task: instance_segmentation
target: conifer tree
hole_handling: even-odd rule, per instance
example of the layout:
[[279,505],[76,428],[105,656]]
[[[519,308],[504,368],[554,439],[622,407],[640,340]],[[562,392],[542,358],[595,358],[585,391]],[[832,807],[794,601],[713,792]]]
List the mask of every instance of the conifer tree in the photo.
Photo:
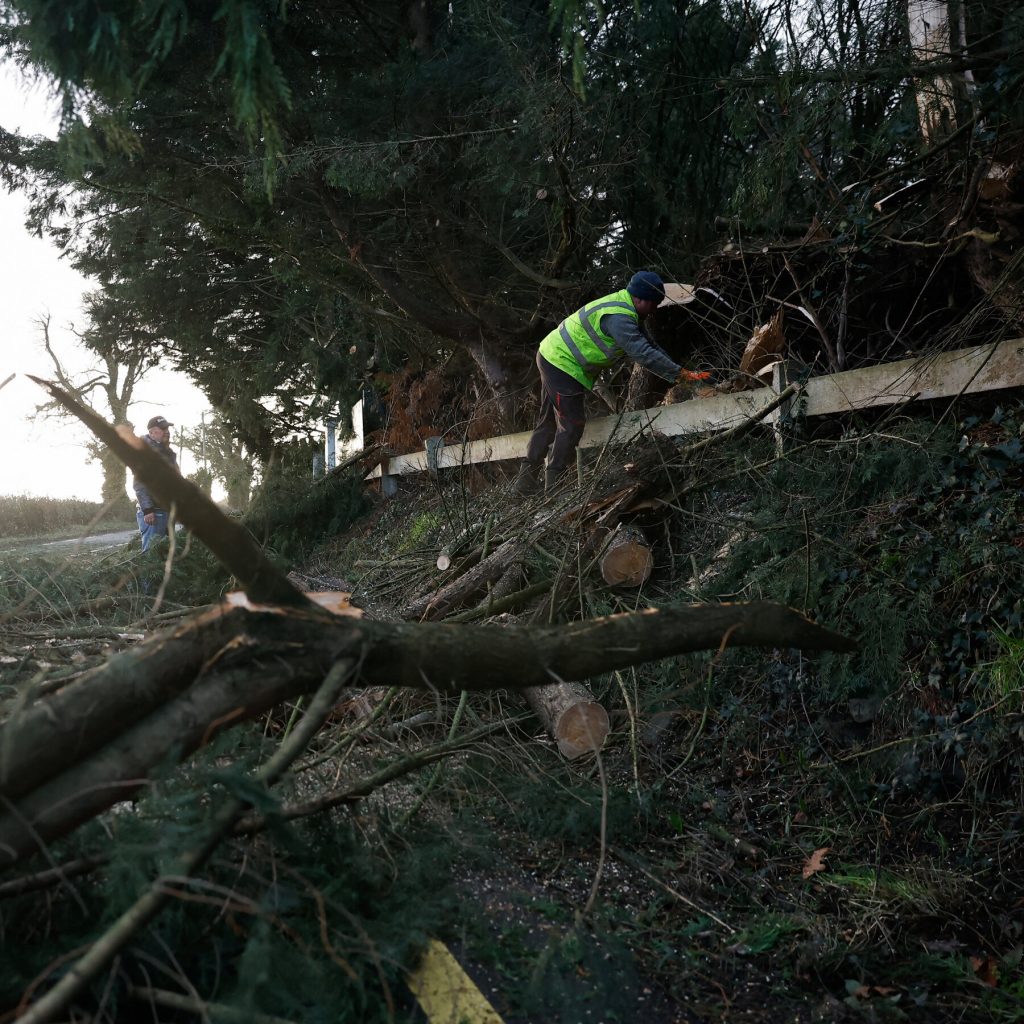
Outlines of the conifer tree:
[[724,76],[749,57],[751,38],[740,11],[713,0],[685,10],[660,0],[640,14],[631,2],[610,3],[607,26],[596,34],[578,90],[546,4],[535,0],[414,4],[279,6],[248,1],[105,5],[102,14],[85,1],[64,7],[24,0],[14,5],[0,42],[64,89],[66,118],[59,141],[3,139],[8,182],[29,190],[35,226],[51,232],[126,314],[138,317],[168,357],[195,378],[257,456],[265,459],[275,440],[339,402],[353,400],[372,350],[392,365],[437,361],[439,351],[463,353],[506,415],[518,369],[529,369],[534,345],[566,312],[643,264],[677,277],[689,271],[729,188],[739,150],[729,141],[721,97],[707,92],[706,76]]

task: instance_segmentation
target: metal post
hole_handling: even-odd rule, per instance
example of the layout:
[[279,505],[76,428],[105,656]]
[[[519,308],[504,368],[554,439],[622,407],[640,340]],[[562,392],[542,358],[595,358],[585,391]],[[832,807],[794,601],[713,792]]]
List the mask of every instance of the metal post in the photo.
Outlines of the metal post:
[[326,441],[326,469],[328,473],[335,468],[336,462],[336,429],[339,422],[335,419],[328,419],[325,421]]
[[[777,455],[783,456],[785,447],[785,433],[783,429],[783,421],[789,416],[791,407],[791,399],[769,414],[768,420],[773,430]],[[778,396],[788,385],[787,363],[781,359],[772,366],[772,389]]]
[[425,449],[427,468],[433,477],[437,477],[439,469],[439,460],[441,451],[444,446],[444,438],[440,436],[433,436],[425,439]]
[[353,405],[352,410],[353,442],[353,451],[361,451],[365,446],[364,409],[364,401],[361,399]]

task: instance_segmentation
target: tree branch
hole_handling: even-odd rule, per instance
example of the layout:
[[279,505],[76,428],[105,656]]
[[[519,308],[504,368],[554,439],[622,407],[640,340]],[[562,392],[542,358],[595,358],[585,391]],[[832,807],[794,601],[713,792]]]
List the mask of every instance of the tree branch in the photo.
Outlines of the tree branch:
[[30,375],[31,379],[47,391],[55,401],[79,419],[131,469],[136,473],[167,509],[174,507],[178,518],[203,541],[238,581],[249,597],[255,601],[301,607],[316,608],[270,561],[245,529],[222,513],[211,499],[192,483],[184,479],[176,470],[125,427],[115,428],[55,384]]
[[[66,1009],[74,999],[139,930],[157,915],[170,897],[161,875],[138,900],[118,918],[78,961],[73,964],[56,985],[19,1017],[23,1024],[45,1024]],[[254,781],[268,787],[276,783],[327,718],[342,688],[347,681],[352,665],[344,662],[334,665],[320,684],[314,699],[292,734],[256,774]],[[178,857],[168,875],[187,876],[194,874],[213,853],[244,811],[246,805],[236,796],[222,805],[207,836],[196,845]]]
[[[0,752],[6,787],[21,793],[20,777],[30,773],[34,784],[0,815],[0,862],[14,863],[144,786],[149,772],[172,755],[183,757],[221,732],[315,688],[330,665],[345,659],[358,663],[364,685],[397,685],[452,693],[543,686],[558,680],[578,680],[668,656],[729,646],[795,647],[807,650],[853,651],[853,640],[813,623],[795,610],[768,601],[746,604],[696,605],[626,614],[544,628],[520,626],[388,623],[348,617],[322,618],[299,609],[225,607],[184,627],[169,638],[156,637],[121,655],[115,672],[104,667],[23,714],[8,719],[0,732]],[[92,697],[108,723],[99,722],[94,714],[75,720]],[[67,742],[69,720],[81,727],[81,739],[75,746]],[[221,653],[203,662],[200,653],[212,649]],[[125,720],[137,723],[112,735]],[[126,677],[139,681],[133,688],[124,686]]]

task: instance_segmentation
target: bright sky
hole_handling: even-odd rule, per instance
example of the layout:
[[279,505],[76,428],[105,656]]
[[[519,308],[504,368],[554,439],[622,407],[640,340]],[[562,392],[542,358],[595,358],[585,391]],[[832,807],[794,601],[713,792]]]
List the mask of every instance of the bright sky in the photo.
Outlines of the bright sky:
[[[0,308],[4,312],[0,334],[0,382],[11,373],[19,374],[0,393],[0,493],[99,499],[102,475],[98,463],[87,463],[82,426],[75,422],[37,418],[33,412],[44,396],[39,387],[22,375],[28,372],[48,379],[54,370],[41,346],[40,333],[34,321],[49,311],[51,341],[70,372],[78,376],[91,366],[91,357],[67,326],[84,327],[81,296],[90,289],[90,282],[72,269],[50,242],[30,236],[24,228],[26,203],[20,194],[0,193]],[[179,427],[197,427],[201,411],[209,406],[204,397],[182,374],[156,369],[139,384],[131,414],[140,433],[149,417],[160,412]],[[5,129],[54,136],[57,128],[57,107],[43,87],[28,84],[15,67],[0,63],[0,123]],[[191,454],[181,453],[185,474],[196,470]]]

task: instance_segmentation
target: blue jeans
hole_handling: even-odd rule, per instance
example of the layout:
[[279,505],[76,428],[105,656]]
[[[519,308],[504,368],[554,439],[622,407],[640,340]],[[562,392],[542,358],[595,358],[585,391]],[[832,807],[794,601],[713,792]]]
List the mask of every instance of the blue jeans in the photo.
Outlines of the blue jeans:
[[155,520],[152,526],[146,523],[141,509],[137,508],[137,521],[142,540],[142,552],[147,551],[150,545],[159,538],[167,536],[168,530],[168,519],[166,511],[158,510],[154,511]]

